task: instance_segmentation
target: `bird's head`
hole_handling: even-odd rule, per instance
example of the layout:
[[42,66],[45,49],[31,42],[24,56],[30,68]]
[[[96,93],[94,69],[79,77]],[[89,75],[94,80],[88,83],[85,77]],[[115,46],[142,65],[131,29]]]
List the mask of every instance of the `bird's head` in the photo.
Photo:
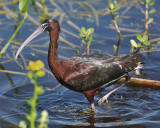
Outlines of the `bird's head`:
[[49,18],[45,20],[44,21],[41,26],[32,33],[23,43],[18,50],[15,57],[16,60],[18,56],[24,47],[32,40],[43,32],[46,31],[50,32],[51,31],[55,28],[57,27],[55,26],[59,26],[59,22],[55,19],[52,17]]
[[45,31],[50,31],[54,29],[56,25],[57,26],[58,25],[59,27],[59,22],[55,19],[52,17],[49,18],[44,20],[44,21],[41,26],[44,30]]

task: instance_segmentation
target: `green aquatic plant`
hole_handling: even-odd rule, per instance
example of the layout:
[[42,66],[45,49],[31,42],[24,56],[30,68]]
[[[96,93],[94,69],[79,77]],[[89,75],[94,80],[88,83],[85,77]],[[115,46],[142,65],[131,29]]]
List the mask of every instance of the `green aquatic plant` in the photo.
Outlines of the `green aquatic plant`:
[[141,0],[140,3],[144,5],[144,3],[146,8],[145,15],[145,30],[143,38],[140,34],[137,35],[137,39],[141,42],[140,43],[136,43],[136,41],[134,40],[130,40],[131,44],[133,47],[133,53],[137,53],[142,47],[143,45],[149,48],[151,44],[150,43],[148,40],[149,39],[148,34],[148,24],[152,23],[153,22],[153,18],[149,18],[149,12],[150,14],[155,13],[156,10],[154,8],[149,11],[149,6],[153,6],[155,3],[155,1],[151,0],[145,0],[145,2]]
[[87,54],[89,54],[89,48],[91,44],[92,40],[92,33],[94,32],[94,28],[90,28],[86,29],[86,28],[82,26],[81,29],[82,32],[80,33],[79,34],[81,38],[81,41],[86,45],[87,49]]
[[114,1],[114,3],[110,3],[109,6],[110,7],[106,9],[110,12],[110,13],[112,16],[113,21],[117,32],[119,36],[119,39],[116,47],[116,45],[112,46],[114,47],[115,56],[117,56],[119,51],[120,43],[122,36],[116,21],[119,17],[118,13],[116,12],[120,9],[120,5],[116,2],[118,1]]
[[23,19],[15,31],[11,37],[0,52],[0,59],[6,51],[9,46],[16,35],[20,29],[25,20],[26,20],[27,16],[28,7],[30,2],[30,0],[19,0],[19,9],[21,13],[24,13],[24,18]]
[[121,34],[116,21],[119,17],[118,13],[116,12],[120,9],[120,5],[116,2],[118,1],[114,1],[114,3],[110,3],[109,6],[110,7],[106,9],[110,12],[110,13],[112,16],[113,21],[115,25],[118,35],[119,33],[119,37],[121,40]]
[[136,43],[136,41],[134,40],[130,40],[130,42],[133,48],[133,53],[137,53],[143,45],[147,47],[151,46],[150,45],[150,42],[148,42],[148,35],[141,36],[139,33],[137,36],[137,38],[140,42],[141,43]]
[[[26,115],[27,120],[30,122],[29,127],[31,128],[35,128],[35,122],[37,118],[37,113],[36,108],[37,106],[38,96],[43,94],[44,92],[43,87],[40,85],[39,84],[38,80],[39,78],[44,76],[45,74],[45,72],[41,69],[44,68],[44,63],[41,61],[40,60],[33,62],[34,61],[30,61],[28,67],[26,68],[30,71],[28,73],[28,77],[30,80],[32,84],[33,82],[34,88],[34,92],[32,98],[31,98],[27,101],[30,107],[30,113]],[[41,116],[38,120],[39,123],[38,128],[46,128],[49,126],[47,125],[49,121],[48,116],[48,112],[44,110],[41,112]],[[26,122],[22,121],[21,121],[19,125],[22,128],[26,128],[27,126]]]
[[41,116],[38,120],[39,123],[38,128],[48,128],[48,123],[49,121],[48,116],[48,112],[45,110],[44,109],[41,113]]
[[144,5],[144,3],[146,8],[145,15],[145,33],[147,36],[148,32],[148,24],[152,23],[154,19],[153,18],[149,18],[149,13],[151,14],[156,12],[155,8],[153,8],[149,11],[149,6],[153,6],[155,3],[155,1],[151,0],[145,0],[145,2],[141,0],[140,3]]

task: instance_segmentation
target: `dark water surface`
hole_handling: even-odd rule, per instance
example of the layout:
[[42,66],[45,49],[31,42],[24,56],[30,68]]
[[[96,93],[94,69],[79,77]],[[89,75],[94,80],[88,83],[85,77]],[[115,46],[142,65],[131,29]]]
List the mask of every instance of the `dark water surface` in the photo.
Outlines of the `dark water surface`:
[[[53,91],[48,91],[48,88],[52,89],[59,84],[55,78],[49,73],[39,81],[45,87],[45,93],[41,97],[37,107],[39,115],[42,110],[47,110],[49,113],[49,127],[62,128],[84,128],[101,127],[124,128],[160,128],[160,88],[132,86],[125,86],[121,88],[109,97],[109,103],[104,106],[100,106],[97,102],[102,96],[108,92],[111,88],[106,89],[95,98],[95,106],[97,111],[94,115],[89,112],[90,105],[83,94],[71,91],[62,86]],[[94,12],[96,11],[100,13],[105,13],[105,9],[108,5],[107,1],[103,0],[95,1],[97,0],[87,1],[90,5],[84,6],[76,1],[72,0],[62,0],[58,1],[46,0],[45,5],[50,16],[54,16],[57,20],[61,21],[61,37],[78,47],[74,47],[66,44],[60,40],[59,43],[59,56],[61,60],[72,57],[76,54],[75,50],[79,50],[82,55],[85,51],[85,46],[82,46],[81,41],[77,37],[80,32],[67,22],[70,21],[79,27],[84,26],[87,28],[92,27],[96,30],[93,35],[93,41],[91,45],[91,53],[97,53],[100,51],[104,53],[114,54],[113,45],[116,45],[118,40],[118,36],[113,24],[111,15],[88,15],[80,13],[89,11]],[[25,119],[25,114],[28,110],[28,106],[26,102],[32,95],[33,91],[33,86],[28,80],[27,76],[0,72],[0,127],[7,128],[13,128],[18,127],[19,122]],[[14,43],[11,44],[7,52],[0,61],[0,70],[6,70],[27,73],[27,70],[24,69],[25,65],[23,59],[28,64],[29,60],[42,60],[45,64],[45,68],[50,72],[47,62],[47,54],[49,39],[48,33],[44,33],[40,36],[33,40],[31,44],[24,48],[22,52],[24,59],[18,58],[18,62],[14,61],[13,57],[19,46]],[[119,54],[130,53],[130,39],[136,39],[136,35],[141,32],[144,32],[145,18],[143,11],[145,11],[144,5],[138,3],[132,4],[132,0],[131,2],[121,4],[122,7],[119,11],[120,18],[117,21],[123,37],[121,43]],[[12,4],[4,4],[0,11],[7,13],[0,15],[0,47],[3,47],[14,31],[18,17],[18,3],[15,4],[16,8],[15,10]],[[160,42],[152,42],[152,52],[144,54],[145,50],[141,51],[143,54],[143,60],[146,64],[142,71],[142,78],[147,79],[160,80],[160,67],[159,69],[160,61],[160,52],[158,52]],[[42,8],[36,3],[37,13],[31,4],[28,12],[29,16],[22,27],[18,35],[14,40],[14,42],[22,43],[38,26],[40,23]],[[150,17],[154,18],[154,22],[149,25],[149,33],[153,34],[148,38],[152,39],[159,38],[160,34],[160,26],[159,22],[160,20],[159,11],[160,2],[159,0],[155,0],[156,4],[148,9],[155,8],[157,13],[150,14]],[[77,36],[73,36],[65,32],[65,30]],[[137,77],[133,72],[130,76]],[[3,1],[7,3],[10,1]],[[89,113],[85,113],[86,110]]]

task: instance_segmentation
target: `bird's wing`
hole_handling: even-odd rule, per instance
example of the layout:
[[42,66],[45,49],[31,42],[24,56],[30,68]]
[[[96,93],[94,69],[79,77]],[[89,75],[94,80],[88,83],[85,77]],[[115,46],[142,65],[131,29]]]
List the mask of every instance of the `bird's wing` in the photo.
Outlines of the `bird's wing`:
[[64,79],[63,77],[66,86],[67,85],[69,86],[67,87],[73,90],[81,92],[91,90],[97,88],[105,87],[110,85],[114,83],[119,79],[125,75],[129,74],[127,73],[137,68],[138,67],[142,67],[141,55],[140,54],[132,55],[126,55],[114,56],[102,54],[98,54],[100,55],[80,55],[72,58],[66,61],[66,68],[68,64],[69,65],[67,69],[64,74]]
[[104,55],[100,54],[102,55],[83,55],[74,57],[67,61],[66,63],[70,64],[68,69],[65,73],[64,77],[65,85],[68,84],[68,87],[73,90],[79,91],[81,92],[98,88],[109,82],[113,80],[115,80],[125,74],[122,72],[122,68],[120,64],[115,59],[115,58],[109,55]]

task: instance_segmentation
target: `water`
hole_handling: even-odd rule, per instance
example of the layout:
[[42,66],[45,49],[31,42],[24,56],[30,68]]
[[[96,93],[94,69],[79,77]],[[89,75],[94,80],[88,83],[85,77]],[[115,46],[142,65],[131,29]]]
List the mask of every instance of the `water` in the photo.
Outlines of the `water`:
[[[159,122],[160,114],[160,92],[159,88],[144,87],[136,86],[125,86],[121,88],[109,97],[109,103],[103,106],[98,105],[97,101],[112,88],[106,89],[95,98],[96,113],[92,115],[89,111],[90,105],[83,94],[71,91],[62,86],[53,91],[48,91],[48,88],[55,88],[59,83],[49,72],[45,77],[40,79],[40,83],[45,87],[45,95],[40,96],[40,100],[38,103],[38,113],[45,109],[49,112],[49,119],[50,117],[49,127],[64,128],[68,127],[73,128],[109,127],[116,128],[151,128],[149,127],[159,128],[160,124]],[[93,41],[91,45],[91,53],[98,53],[100,51],[104,53],[114,54],[113,45],[117,44],[118,37],[116,30],[112,29],[113,24],[111,15],[98,15],[98,21],[96,24],[95,15],[88,15],[80,14],[80,12],[93,11],[91,8],[82,6],[76,1],[72,0],[55,2],[57,6],[53,5],[51,1],[47,0],[45,3],[49,14],[53,16],[58,15],[56,19],[63,19],[61,23],[61,36],[66,40],[75,45],[80,47],[72,47],[64,43],[60,39],[59,44],[59,55],[61,60],[72,57],[72,56],[76,55],[76,50],[80,50],[80,54],[85,52],[85,48],[81,43],[79,39],[63,31],[66,30],[78,36],[78,31],[72,26],[68,24],[68,20],[80,27],[84,26],[87,28],[94,27],[95,31],[93,37]],[[31,84],[26,76],[22,75],[9,74],[0,72],[0,127],[11,128],[18,127],[18,123],[25,118],[25,114],[28,110],[28,106],[26,102],[32,95],[33,91],[33,85]],[[119,54],[130,53],[130,39],[136,39],[137,34],[144,31],[144,15],[141,11],[145,9],[141,4],[137,3],[130,6],[131,4],[123,3],[122,8],[119,12],[120,17],[118,20],[118,24],[121,29],[121,32],[123,36],[120,49]],[[24,59],[27,64],[29,60],[36,60],[41,59],[45,64],[45,68],[50,72],[47,62],[47,54],[49,39],[48,33],[43,33],[43,34],[34,40],[33,40],[31,44],[24,48],[22,52]],[[152,43],[154,52],[147,53],[143,53],[143,60],[146,64],[142,71],[143,75],[142,78],[147,79],[160,80],[159,75],[159,64],[160,66],[159,57],[160,53],[155,51],[159,49],[159,41]],[[3,7],[2,11],[6,11],[6,8],[10,9],[13,13],[8,13],[4,15],[0,15],[0,46],[3,47],[13,33],[17,18],[13,14],[19,14],[17,9],[14,13],[12,4],[8,4]],[[14,41],[21,43],[37,28],[40,23],[41,8],[39,8],[37,4],[38,13],[34,10],[32,4],[30,4],[30,8],[28,13],[30,17],[25,22],[18,35]],[[7,55],[2,57],[0,67],[2,69],[26,73],[28,71],[24,69],[23,70],[24,64],[21,58],[18,58],[18,63],[22,64],[20,66],[12,59],[19,46],[13,43],[7,51]],[[149,33],[151,33],[150,39],[154,39],[159,37],[159,20],[160,18],[158,14],[160,1],[157,0],[155,5],[153,6],[158,12],[149,16],[154,18],[154,22],[149,25]],[[96,9],[99,12],[103,13],[107,5],[107,1],[86,1]],[[59,10],[60,14],[55,13],[55,9],[59,8],[63,10]],[[130,76],[137,77],[133,72]],[[132,31],[127,31],[127,29],[132,29]],[[17,2],[15,6],[19,6]],[[37,50],[41,50],[41,52],[37,52]]]

